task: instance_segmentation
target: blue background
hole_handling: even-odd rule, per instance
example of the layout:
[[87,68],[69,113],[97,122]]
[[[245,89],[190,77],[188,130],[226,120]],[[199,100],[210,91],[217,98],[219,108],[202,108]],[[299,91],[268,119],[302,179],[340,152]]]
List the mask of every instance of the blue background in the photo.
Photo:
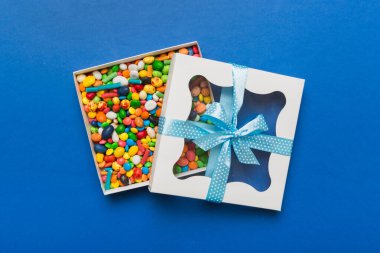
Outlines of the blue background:
[[[198,251],[250,250],[254,252],[277,251],[305,252],[310,251],[380,252],[379,186],[380,170],[379,142],[380,74],[380,6],[378,1],[165,1],[69,1],[4,1],[0,2],[0,68],[1,114],[0,248],[0,252],[91,252],[187,251]],[[152,194],[145,188],[105,197],[101,193],[80,112],[71,73],[75,70],[198,39],[205,57],[221,61],[234,62],[256,68],[306,79],[304,94],[282,211],[278,212],[228,205],[216,205],[192,199]]]

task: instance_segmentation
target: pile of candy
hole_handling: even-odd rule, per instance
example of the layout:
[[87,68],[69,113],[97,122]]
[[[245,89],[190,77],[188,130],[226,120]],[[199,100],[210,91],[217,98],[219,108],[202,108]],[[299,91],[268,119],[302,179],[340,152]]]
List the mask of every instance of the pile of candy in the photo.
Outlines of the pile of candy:
[[[149,56],[131,63],[124,63],[90,73],[82,74],[76,76],[82,96],[82,102],[91,127],[91,139],[94,144],[94,149],[102,181],[106,190],[120,187],[149,180],[156,141],[157,127],[161,109],[172,56],[175,51],[157,56]],[[194,46],[187,48],[183,48],[178,51],[180,53],[199,57],[198,47]],[[199,101],[208,101],[207,95],[202,98],[198,91]],[[200,113],[204,110],[202,106],[196,106],[196,111]]]
[[[189,87],[191,93],[192,99],[192,109],[189,115],[188,120],[204,122],[205,123],[210,123],[201,116],[205,113],[207,105],[212,102],[211,92],[210,89],[210,85],[206,78],[202,76],[195,76],[190,80]],[[208,153],[203,150],[195,145],[194,143],[189,140],[185,140],[184,147],[180,158],[174,166],[172,171],[176,174],[193,170],[206,167],[208,160]]]

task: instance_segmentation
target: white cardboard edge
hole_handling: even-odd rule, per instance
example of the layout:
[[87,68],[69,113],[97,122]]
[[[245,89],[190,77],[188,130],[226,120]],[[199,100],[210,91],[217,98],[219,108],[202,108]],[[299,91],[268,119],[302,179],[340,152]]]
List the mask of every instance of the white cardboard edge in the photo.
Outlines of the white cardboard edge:
[[90,127],[91,127],[87,119],[87,114],[85,113],[80,90],[79,89],[79,84],[76,79],[77,75],[94,71],[113,66],[118,64],[132,62],[143,58],[147,56],[153,56],[168,52],[177,50],[182,48],[196,45],[198,48],[200,56],[202,57],[201,50],[197,41],[186,43],[170,47],[165,48],[160,50],[153,51],[135,56],[130,57],[103,64],[80,70],[74,71],[73,75],[75,86],[76,91],[82,115],[92,154],[102,191],[104,195],[109,195],[115,193],[142,187],[149,185],[149,181],[133,184],[127,186],[121,187],[115,189],[105,190],[101,179],[100,170],[96,161],[96,154],[94,151],[94,145],[92,141],[91,142]]
[[[177,54],[173,57],[161,115],[169,118],[186,120],[191,108],[191,97],[188,85],[190,78],[196,75],[203,75],[212,83],[222,87],[228,87],[232,85],[232,68],[231,64]],[[176,137],[158,135],[154,157],[149,188],[152,192],[202,199],[206,198],[210,182],[210,178],[203,176],[195,176],[185,179],[177,179],[172,172],[172,166],[180,156],[184,145],[184,140]],[[295,132],[302,95],[305,80],[249,68],[248,73],[246,90],[259,94],[267,94],[277,91],[282,92],[286,99],[286,104],[279,114],[276,125],[276,135],[280,137],[294,139]],[[240,182],[232,182],[227,184],[226,190],[223,202],[228,203],[270,209],[280,211],[281,207],[289,165],[290,157],[275,154],[271,154],[269,159],[268,168],[271,180],[271,186],[261,193],[248,184]]]

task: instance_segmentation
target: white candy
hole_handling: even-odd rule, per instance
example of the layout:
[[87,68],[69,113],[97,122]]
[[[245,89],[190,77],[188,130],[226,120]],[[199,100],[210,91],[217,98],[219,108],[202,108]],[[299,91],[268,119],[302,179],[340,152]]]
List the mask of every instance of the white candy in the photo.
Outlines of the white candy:
[[145,63],[141,60],[140,62],[139,60],[137,67],[138,65],[138,70],[140,70],[144,69],[145,65]]
[[157,104],[154,100],[150,100],[146,102],[145,105],[145,109],[149,111],[154,110],[156,108]]
[[116,132],[115,130],[112,134],[112,141],[114,142],[118,142],[119,141],[119,137],[117,133]]
[[155,94],[153,94],[153,100],[157,102],[158,100],[159,102],[159,97]]
[[140,90],[139,96],[141,100],[145,100],[147,98],[147,94],[143,89],[141,92]]
[[138,165],[140,163],[141,159],[142,158],[138,155],[136,155],[132,157],[132,162],[136,165]]
[[99,134],[101,135],[103,131],[103,128],[99,128],[98,131]]
[[138,74],[137,70],[131,70],[130,73],[130,79],[138,79],[139,78],[139,74]]
[[119,65],[119,68],[122,70],[126,70],[128,68],[126,64],[123,63]]
[[112,120],[117,118],[117,114],[115,112],[111,111],[109,111],[106,115],[107,118]]
[[145,130],[147,130],[147,133],[150,138],[155,138],[156,134],[153,128],[149,127]]
[[138,66],[135,64],[131,64],[128,66],[128,70],[130,71],[135,70],[137,71],[138,70]]
[[81,74],[77,76],[77,81],[80,83],[82,83],[86,77],[86,75],[82,74]]
[[126,85],[128,84],[128,80],[123,76],[115,76],[117,77],[113,78],[112,82],[115,83],[121,83],[122,85]]
[[101,80],[102,79],[102,75],[99,71],[95,71],[92,73],[96,80]]

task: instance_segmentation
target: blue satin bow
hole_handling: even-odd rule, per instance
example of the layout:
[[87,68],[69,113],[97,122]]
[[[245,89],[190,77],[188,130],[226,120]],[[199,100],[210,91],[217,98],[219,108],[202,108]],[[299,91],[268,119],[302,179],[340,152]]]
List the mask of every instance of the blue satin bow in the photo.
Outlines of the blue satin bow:
[[254,149],[290,156],[293,140],[262,134],[269,129],[262,114],[261,114],[237,130],[237,115],[243,103],[245,86],[248,72],[247,67],[233,64],[232,72],[233,82],[232,88],[223,88],[221,94],[220,102],[214,102],[209,105],[203,117],[212,123],[212,125],[193,121],[185,121],[160,117],[158,133],[162,134],[187,139],[191,139],[197,145],[205,151],[210,150],[209,162],[206,169],[206,176],[212,177],[206,200],[218,203],[222,202],[229,174],[231,162],[231,148],[232,146],[239,162],[246,164],[260,164],[251,149]]

